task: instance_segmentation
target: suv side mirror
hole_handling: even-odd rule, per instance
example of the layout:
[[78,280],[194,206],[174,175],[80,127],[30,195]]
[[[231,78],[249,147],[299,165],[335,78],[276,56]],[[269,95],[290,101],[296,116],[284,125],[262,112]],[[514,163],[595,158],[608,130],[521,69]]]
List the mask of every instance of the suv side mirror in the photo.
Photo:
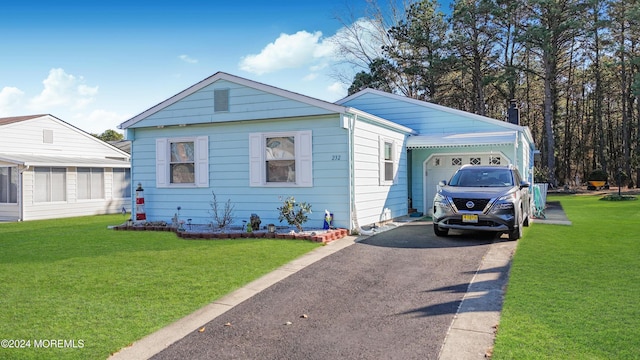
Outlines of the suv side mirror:
[[521,190],[523,188],[529,188],[530,186],[530,184],[529,183],[525,181],[521,181],[520,186]]
[[446,180],[442,180],[437,184],[440,186],[446,186],[447,184]]

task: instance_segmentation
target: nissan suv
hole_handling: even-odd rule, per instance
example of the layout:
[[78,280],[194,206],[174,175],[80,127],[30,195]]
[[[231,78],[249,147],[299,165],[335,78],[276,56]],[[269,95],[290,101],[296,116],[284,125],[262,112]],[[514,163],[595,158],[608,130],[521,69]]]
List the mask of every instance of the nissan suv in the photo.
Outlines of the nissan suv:
[[504,233],[508,234],[510,240],[516,240],[522,237],[522,226],[528,226],[530,209],[529,183],[522,180],[517,168],[510,166],[487,166],[465,165],[456,171],[449,182],[443,181],[439,184],[433,203],[433,223],[434,233],[438,236],[447,236],[450,229],[471,230],[494,232],[500,235]]

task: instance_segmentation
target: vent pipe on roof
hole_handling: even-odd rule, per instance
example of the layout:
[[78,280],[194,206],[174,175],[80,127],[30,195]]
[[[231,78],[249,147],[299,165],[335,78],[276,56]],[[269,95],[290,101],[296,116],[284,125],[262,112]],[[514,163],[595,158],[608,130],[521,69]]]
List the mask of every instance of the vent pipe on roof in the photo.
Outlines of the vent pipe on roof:
[[510,100],[509,107],[507,113],[508,122],[509,122],[516,125],[520,125],[520,119],[519,110],[517,106],[517,102],[515,99],[511,99],[513,100]]

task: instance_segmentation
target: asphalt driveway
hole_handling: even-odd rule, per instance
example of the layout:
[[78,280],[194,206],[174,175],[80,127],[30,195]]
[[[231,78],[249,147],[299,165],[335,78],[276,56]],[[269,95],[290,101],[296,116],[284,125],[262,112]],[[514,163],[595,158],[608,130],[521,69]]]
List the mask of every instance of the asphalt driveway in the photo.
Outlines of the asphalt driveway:
[[430,222],[417,221],[367,238],[309,265],[242,302],[203,326],[203,331],[195,330],[155,355],[153,359],[417,359],[437,359],[460,304],[494,239],[471,234],[454,235],[446,238],[436,238],[433,234]]

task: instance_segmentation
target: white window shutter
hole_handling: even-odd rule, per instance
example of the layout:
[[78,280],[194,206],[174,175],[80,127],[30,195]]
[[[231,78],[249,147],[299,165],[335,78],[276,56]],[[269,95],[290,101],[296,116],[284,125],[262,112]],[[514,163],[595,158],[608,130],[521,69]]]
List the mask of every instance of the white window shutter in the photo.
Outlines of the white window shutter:
[[298,135],[297,148],[298,146],[297,152],[298,162],[296,170],[297,174],[297,185],[305,187],[313,187],[312,151],[312,131],[301,131]]
[[196,138],[196,155],[195,164],[196,186],[199,187],[209,187],[209,180],[210,176],[209,171],[209,163],[208,136],[201,136]]
[[263,155],[265,151],[263,142],[262,140],[263,138],[261,133],[249,133],[249,170],[250,186],[263,186],[263,178],[262,174],[263,170],[266,165],[264,164]]
[[392,145],[393,149],[392,150],[394,155],[393,162],[393,185],[398,184],[398,176],[399,164],[401,153],[402,148],[398,145],[397,141],[393,141]]
[[169,166],[167,157],[168,155],[168,138],[157,138],[156,141],[156,187],[160,188],[168,186],[168,166]]
[[385,178],[385,143],[384,139],[380,136],[379,137],[379,159],[378,163],[379,167],[379,185],[386,185]]

